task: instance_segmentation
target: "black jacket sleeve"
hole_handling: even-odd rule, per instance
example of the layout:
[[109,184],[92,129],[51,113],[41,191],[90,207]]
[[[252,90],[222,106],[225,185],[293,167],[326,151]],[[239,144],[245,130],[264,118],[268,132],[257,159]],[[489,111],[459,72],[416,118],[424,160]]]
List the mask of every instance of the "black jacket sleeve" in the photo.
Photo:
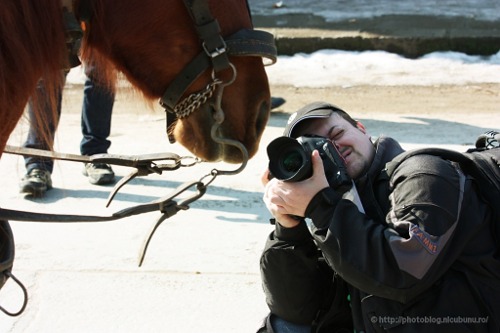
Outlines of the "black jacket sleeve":
[[318,266],[319,252],[305,222],[301,222],[298,226],[291,228],[284,228],[276,222],[276,229],[270,234],[260,261],[261,274],[267,302],[271,312],[286,320],[299,324],[311,324],[315,318],[321,303],[321,290],[320,281],[324,280]]
[[327,264],[312,237],[306,224],[303,220],[296,228],[284,228],[277,222],[275,231],[271,233],[267,241],[260,263],[263,285],[268,305],[272,313],[288,321],[299,324],[309,325],[318,332],[352,332],[352,321],[347,284],[339,277],[333,271]]
[[381,223],[360,212],[354,204],[347,200],[339,200],[336,192],[328,188],[317,194],[310,203],[306,211],[306,216],[310,217],[315,225],[314,238],[326,259],[333,268],[345,281],[366,293],[395,300],[404,303],[413,298],[434,283],[443,275],[459,251],[451,245],[462,207],[465,177],[450,163],[439,158],[428,156],[416,156],[402,163],[392,178],[392,191],[390,197],[390,210],[387,214],[385,223]]

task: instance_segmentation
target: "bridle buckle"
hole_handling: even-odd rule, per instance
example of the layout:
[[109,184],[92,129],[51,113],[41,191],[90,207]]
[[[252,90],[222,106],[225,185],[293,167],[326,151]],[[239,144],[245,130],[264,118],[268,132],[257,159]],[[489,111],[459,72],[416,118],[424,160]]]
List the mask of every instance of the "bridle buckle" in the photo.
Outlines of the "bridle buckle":
[[222,41],[222,46],[220,47],[215,48],[215,50],[211,51],[208,50],[205,42],[202,43],[202,45],[203,49],[208,56],[212,59],[214,59],[219,56],[224,54],[227,53],[227,46],[224,40],[220,40]]

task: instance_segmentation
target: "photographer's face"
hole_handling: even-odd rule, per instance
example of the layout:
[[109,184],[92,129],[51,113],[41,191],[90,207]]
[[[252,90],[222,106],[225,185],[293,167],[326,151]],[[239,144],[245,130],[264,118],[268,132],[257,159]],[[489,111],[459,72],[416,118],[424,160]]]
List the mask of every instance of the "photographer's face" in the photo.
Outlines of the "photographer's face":
[[346,162],[347,172],[351,178],[356,179],[366,173],[372,162],[375,153],[375,149],[368,134],[362,124],[358,122],[358,126],[356,128],[343,118],[337,114],[333,113],[329,118],[325,119],[320,118],[307,120],[304,125],[300,127],[299,135],[312,134],[323,136],[328,138],[334,142]]

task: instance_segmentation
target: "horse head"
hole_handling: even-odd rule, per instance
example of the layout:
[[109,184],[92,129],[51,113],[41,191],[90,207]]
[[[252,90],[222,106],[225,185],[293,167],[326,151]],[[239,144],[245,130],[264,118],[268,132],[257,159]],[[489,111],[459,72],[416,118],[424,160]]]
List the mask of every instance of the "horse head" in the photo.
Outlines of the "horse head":
[[[85,21],[85,37],[82,46],[82,56],[85,62],[92,62],[106,73],[112,67],[123,73],[129,81],[149,99],[159,99],[168,112],[168,133],[171,141],[177,141],[197,156],[208,161],[242,162],[245,158],[240,146],[231,144],[235,142],[241,143],[246,149],[248,156],[252,157],[256,152],[270,112],[270,95],[268,81],[261,55],[268,55],[273,58],[276,51],[272,40],[262,32],[252,31],[252,21],[246,0],[172,0],[167,2],[159,0],[123,0],[117,1],[95,0],[81,0],[76,2],[81,20]],[[92,3],[89,8],[83,3]]]

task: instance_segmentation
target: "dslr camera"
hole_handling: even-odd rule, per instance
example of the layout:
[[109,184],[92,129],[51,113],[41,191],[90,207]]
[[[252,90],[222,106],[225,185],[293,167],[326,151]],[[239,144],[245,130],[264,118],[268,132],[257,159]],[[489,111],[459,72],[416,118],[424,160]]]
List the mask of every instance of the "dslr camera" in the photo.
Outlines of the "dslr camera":
[[267,148],[267,152],[269,159],[269,168],[271,176],[283,181],[296,182],[306,179],[312,176],[312,166],[311,155],[314,150],[318,150],[323,162],[325,174],[329,184],[334,189],[343,192],[348,191],[352,185],[351,179],[347,173],[344,160],[337,148],[332,141],[322,136],[310,135],[304,135],[296,139],[284,136],[279,137],[271,142]]

